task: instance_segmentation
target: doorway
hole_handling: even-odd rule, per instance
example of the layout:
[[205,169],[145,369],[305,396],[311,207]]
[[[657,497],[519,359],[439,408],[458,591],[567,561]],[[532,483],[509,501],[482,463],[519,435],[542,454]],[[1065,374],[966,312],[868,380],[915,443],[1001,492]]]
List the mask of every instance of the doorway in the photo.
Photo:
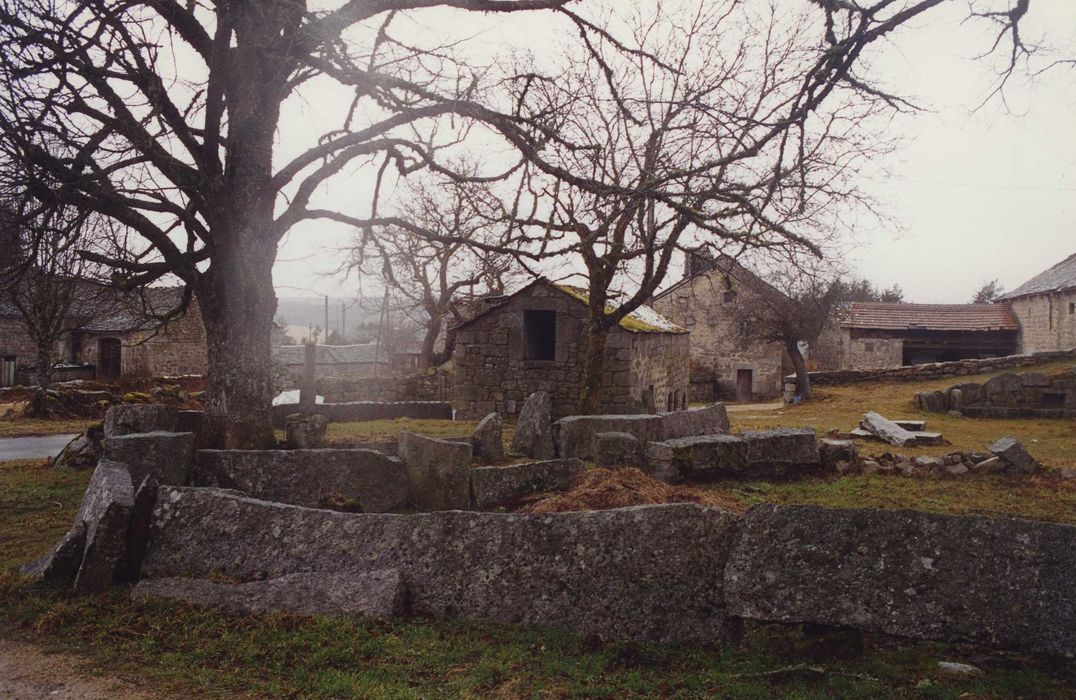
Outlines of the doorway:
[[749,369],[737,369],[736,386],[736,399],[740,402],[749,402],[753,400],[753,393],[752,389],[753,383],[753,370]]
[[116,379],[120,377],[121,369],[121,340],[114,338],[101,338],[98,342],[98,365],[97,374],[99,379]]

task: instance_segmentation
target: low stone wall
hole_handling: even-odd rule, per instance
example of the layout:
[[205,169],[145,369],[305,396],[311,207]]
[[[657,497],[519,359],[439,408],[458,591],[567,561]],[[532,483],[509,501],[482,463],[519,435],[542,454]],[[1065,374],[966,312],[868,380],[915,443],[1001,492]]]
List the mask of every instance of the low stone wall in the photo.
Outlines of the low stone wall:
[[678,483],[682,481],[703,482],[724,479],[776,479],[800,477],[819,473],[822,468],[815,432],[810,429],[783,428],[763,431],[749,431],[739,435],[704,435],[649,443],[646,447],[645,470],[653,477],[669,483]]
[[923,392],[916,394],[916,401],[920,408],[934,412],[957,411],[969,417],[1003,418],[1037,417],[1042,418],[1076,418],[1076,368],[1067,371],[1048,374],[1041,373],[1003,374],[992,378],[984,383],[966,383],[956,385],[945,391]]
[[[353,422],[402,418],[451,420],[453,416],[450,403],[437,401],[410,401],[388,402],[364,401],[360,402],[334,403],[317,404],[315,412],[324,416],[333,422]],[[283,427],[286,416],[299,411],[299,404],[280,404],[272,407],[272,419],[274,427]]]
[[[525,515],[450,511],[416,515],[350,514],[268,503],[209,489],[163,487],[154,512],[150,543],[142,573],[146,578],[229,576],[241,582],[305,572],[364,572],[397,569],[405,580],[412,613],[554,628],[610,639],[722,645],[736,641],[741,625],[724,614],[722,570],[732,545],[737,517],[724,511],[686,504],[542,515]],[[701,546],[669,546],[669,542],[697,543]]]
[[[1068,350],[1042,352],[1024,355],[1017,355],[994,358],[972,359],[891,368],[810,372],[809,376],[813,385],[840,385],[883,380],[916,381],[939,379],[949,377],[972,375],[1004,369],[1025,367],[1053,360],[1076,358],[1076,348]],[[794,392],[795,377],[791,375],[785,378],[786,395],[791,384]]]
[[822,623],[921,639],[962,641],[1068,657],[1076,656],[1076,587],[1072,579],[1076,566],[1076,530],[1075,526],[1015,519],[930,514],[921,512],[763,505],[748,510],[724,575],[728,608],[733,614],[757,620]]
[[[1059,656],[1076,657],[1076,589],[1070,579],[1076,568],[1076,526],[1015,519],[942,515],[919,512],[761,505],[740,516],[718,509],[686,504],[535,515],[449,511],[414,515],[350,514],[264,502],[213,489],[162,487],[153,513],[148,551],[141,572],[146,579],[229,576],[238,583],[270,579],[275,589],[294,574],[324,573],[327,586],[340,573],[366,576],[381,571],[398,571],[413,613],[554,628],[607,639],[725,645],[737,641],[741,618],[844,626],[920,639],[961,641]],[[216,589],[204,602],[221,604]]]
[[643,443],[677,438],[724,433],[728,431],[730,424],[724,404],[718,403],[703,407],[657,414],[597,415],[578,415],[565,417],[555,422],[553,427],[554,439],[558,456],[565,458],[593,459],[594,436],[600,433],[628,433]]
[[235,489],[257,499],[314,507],[326,499],[333,499],[334,505],[354,508],[362,512],[388,512],[402,508],[408,500],[408,485],[403,466],[399,460],[376,451],[360,449],[306,449],[302,450],[199,450],[190,479],[191,485]]
[[317,380],[317,393],[325,397],[326,402],[379,401],[384,402],[409,401],[440,401],[447,400],[449,395],[449,379],[446,371],[430,370],[406,376],[350,376],[322,377]]

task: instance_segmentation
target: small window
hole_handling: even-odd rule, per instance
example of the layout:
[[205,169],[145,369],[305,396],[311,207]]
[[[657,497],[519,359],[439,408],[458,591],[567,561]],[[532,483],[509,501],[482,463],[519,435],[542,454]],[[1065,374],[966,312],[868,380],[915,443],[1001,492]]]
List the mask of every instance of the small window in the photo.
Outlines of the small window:
[[1076,302],[1070,302],[1069,307],[1069,314],[1072,315],[1076,315]]
[[523,310],[523,334],[524,360],[537,360],[552,361],[556,359],[556,311],[550,310]]
[[731,304],[735,302],[736,298],[736,291],[724,291],[722,299],[724,304]]

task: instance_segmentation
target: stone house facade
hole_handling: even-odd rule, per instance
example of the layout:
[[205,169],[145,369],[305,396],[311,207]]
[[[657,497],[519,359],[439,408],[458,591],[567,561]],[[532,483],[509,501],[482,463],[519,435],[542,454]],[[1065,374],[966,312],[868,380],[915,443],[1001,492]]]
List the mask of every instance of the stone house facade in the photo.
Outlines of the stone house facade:
[[[79,293],[82,303],[76,304],[71,313],[71,328],[57,345],[55,355],[60,363],[78,371],[77,376],[112,381],[171,376],[204,375],[207,367],[206,337],[198,301],[193,299],[185,315],[161,325],[150,317],[154,314],[163,314],[175,305],[181,291],[177,288],[150,288],[139,298],[125,297],[110,289],[88,282]],[[29,338],[24,322],[13,307],[4,304],[0,309],[0,386],[32,383],[36,360],[36,346]]]
[[732,258],[724,255],[712,259],[688,253],[684,278],[655,297],[652,302],[654,309],[691,333],[691,356],[693,368],[692,400],[734,399],[744,401],[781,396],[784,375],[792,371],[791,362],[781,343],[753,342],[741,326],[744,321],[740,310],[759,302],[762,294],[780,294],[777,290]]
[[1009,305],[1020,324],[1019,343],[1021,352],[1029,353],[1070,349],[1076,347],[1076,253],[1067,258],[1001,297],[1000,301]]
[[[587,312],[585,291],[539,278],[514,294],[494,300],[488,308],[456,328],[456,346],[451,362],[451,400],[458,418],[475,419],[494,411],[509,417],[517,416],[525,399],[535,391],[549,391],[554,418],[572,415],[580,395]],[[610,331],[603,377],[603,413],[640,413],[687,407],[689,378],[689,334],[644,306]]]

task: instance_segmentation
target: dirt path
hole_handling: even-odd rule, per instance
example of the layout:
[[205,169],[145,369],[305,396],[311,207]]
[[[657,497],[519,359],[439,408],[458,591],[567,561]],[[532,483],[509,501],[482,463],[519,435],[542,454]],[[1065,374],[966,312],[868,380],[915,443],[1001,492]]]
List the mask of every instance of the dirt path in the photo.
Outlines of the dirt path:
[[148,694],[125,683],[93,677],[81,670],[82,662],[75,657],[45,654],[30,645],[0,640],[0,698],[7,700],[153,700],[156,696]]

